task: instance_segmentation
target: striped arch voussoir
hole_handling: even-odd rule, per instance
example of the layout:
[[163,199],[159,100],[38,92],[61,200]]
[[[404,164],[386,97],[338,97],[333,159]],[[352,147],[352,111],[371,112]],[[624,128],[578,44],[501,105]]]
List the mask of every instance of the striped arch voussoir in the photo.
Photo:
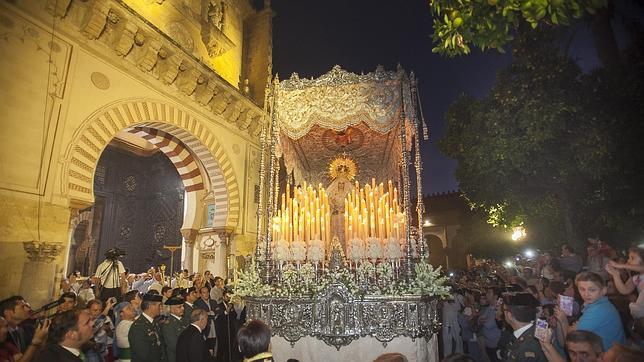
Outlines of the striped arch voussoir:
[[[67,165],[66,179],[67,191],[72,201],[81,204],[91,204],[93,200],[93,179],[96,166],[101,153],[110,141],[119,131],[124,130],[142,137],[154,144],[170,158],[180,174],[187,192],[197,191],[207,187],[204,177],[209,179],[211,190],[215,196],[216,212],[213,227],[236,227],[239,220],[240,196],[236,178],[231,163],[214,136],[200,121],[187,112],[173,105],[146,100],[136,100],[127,102],[120,102],[104,108],[90,117],[76,135],[67,153]],[[199,162],[203,167],[205,174],[199,170]]]

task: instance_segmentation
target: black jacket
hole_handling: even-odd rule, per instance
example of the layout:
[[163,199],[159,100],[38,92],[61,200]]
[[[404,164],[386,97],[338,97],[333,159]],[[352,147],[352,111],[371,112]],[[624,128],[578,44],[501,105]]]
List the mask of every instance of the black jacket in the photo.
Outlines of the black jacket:
[[35,357],[34,362],[82,362],[81,358],[76,356],[72,353],[66,349],[57,344],[47,344],[45,348],[38,353]]
[[189,325],[179,336],[176,351],[176,362],[210,362],[214,360],[210,354],[205,340],[198,328],[193,325]]

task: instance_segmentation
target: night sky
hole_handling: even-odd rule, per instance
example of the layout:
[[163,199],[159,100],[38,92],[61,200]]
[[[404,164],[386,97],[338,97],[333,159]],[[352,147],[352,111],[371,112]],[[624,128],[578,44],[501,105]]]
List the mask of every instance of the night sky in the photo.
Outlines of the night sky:
[[[432,23],[427,0],[382,1],[348,0],[341,1],[333,0],[322,1],[304,0],[273,0],[271,5],[275,13],[273,28],[273,71],[285,80],[295,71],[302,77],[319,77],[337,64],[346,70],[356,73],[374,71],[378,64],[384,65],[387,70],[395,70],[398,62],[408,71],[414,71],[419,79],[419,88],[424,115],[430,131],[430,140],[421,143],[424,166],[423,175],[423,190],[425,194],[458,190],[458,184],[454,176],[457,162],[442,155],[436,147],[444,127],[443,116],[448,106],[459,94],[466,93],[475,96],[484,96],[492,86],[497,71],[511,61],[511,56],[493,51],[482,53],[476,50],[469,56],[449,59],[431,52],[433,45],[431,41]],[[581,28],[572,47],[584,67],[591,68],[597,64],[590,41]]]

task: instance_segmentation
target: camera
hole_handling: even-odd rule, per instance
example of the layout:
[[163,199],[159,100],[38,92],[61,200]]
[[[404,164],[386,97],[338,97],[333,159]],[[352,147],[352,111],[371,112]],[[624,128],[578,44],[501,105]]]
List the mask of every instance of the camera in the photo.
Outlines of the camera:
[[121,257],[126,255],[125,251],[117,247],[116,247],[108,249],[105,253],[105,257],[110,260],[116,260]]

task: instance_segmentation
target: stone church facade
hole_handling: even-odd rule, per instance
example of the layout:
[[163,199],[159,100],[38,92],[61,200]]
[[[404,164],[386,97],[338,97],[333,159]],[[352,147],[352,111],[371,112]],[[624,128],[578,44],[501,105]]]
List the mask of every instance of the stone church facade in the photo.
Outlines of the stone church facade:
[[185,189],[184,216],[180,231],[183,237],[181,265],[193,271],[211,270],[216,274],[227,274],[236,257],[253,253],[256,234],[256,208],[261,132],[267,121],[264,109],[266,86],[271,74],[272,30],[272,12],[269,0],[258,8],[249,0],[13,0],[0,2],[0,140],[0,298],[19,292],[36,305],[51,298],[61,277],[67,272],[70,244],[79,225],[90,220],[94,197],[94,182],[98,161],[104,149],[116,140],[144,151],[152,147],[164,153],[176,168]]

